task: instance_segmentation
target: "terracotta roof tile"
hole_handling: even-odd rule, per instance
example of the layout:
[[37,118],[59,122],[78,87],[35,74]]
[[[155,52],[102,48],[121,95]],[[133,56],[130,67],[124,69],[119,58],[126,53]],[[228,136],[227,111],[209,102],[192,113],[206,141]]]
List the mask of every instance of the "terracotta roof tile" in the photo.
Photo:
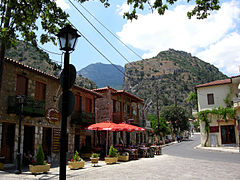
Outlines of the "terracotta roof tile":
[[218,80],[203,84],[197,85],[196,88],[205,87],[218,85],[229,84],[231,83],[231,79],[226,79],[222,80]]

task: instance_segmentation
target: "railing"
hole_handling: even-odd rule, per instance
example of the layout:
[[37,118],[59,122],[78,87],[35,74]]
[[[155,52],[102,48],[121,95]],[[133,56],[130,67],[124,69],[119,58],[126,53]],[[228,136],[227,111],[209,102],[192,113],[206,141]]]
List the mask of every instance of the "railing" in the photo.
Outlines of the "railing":
[[[34,99],[30,97],[25,97],[24,100],[23,106],[23,110],[22,114],[26,116],[39,117],[44,117],[45,115],[45,101],[39,101]],[[19,114],[19,107],[18,100],[17,102],[16,96],[9,96],[8,99],[8,114]]]
[[74,112],[71,117],[71,123],[74,124],[82,125],[89,124],[94,124],[95,122],[95,115],[96,114],[82,111],[76,111],[78,112]]

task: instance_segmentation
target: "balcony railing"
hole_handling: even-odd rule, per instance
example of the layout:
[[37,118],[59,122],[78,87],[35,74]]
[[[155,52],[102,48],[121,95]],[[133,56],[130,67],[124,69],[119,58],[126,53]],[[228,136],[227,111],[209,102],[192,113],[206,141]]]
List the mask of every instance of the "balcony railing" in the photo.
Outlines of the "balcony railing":
[[81,111],[76,111],[78,112],[74,112],[71,117],[71,123],[74,124],[83,125],[94,124],[95,122],[95,115],[96,114],[87,112]]
[[[26,116],[39,117],[44,117],[45,115],[45,101],[39,101],[34,99],[30,97],[25,97],[23,105],[23,110],[22,114]],[[8,99],[8,114],[19,114],[19,108],[18,99],[17,101],[16,96],[9,96]]]

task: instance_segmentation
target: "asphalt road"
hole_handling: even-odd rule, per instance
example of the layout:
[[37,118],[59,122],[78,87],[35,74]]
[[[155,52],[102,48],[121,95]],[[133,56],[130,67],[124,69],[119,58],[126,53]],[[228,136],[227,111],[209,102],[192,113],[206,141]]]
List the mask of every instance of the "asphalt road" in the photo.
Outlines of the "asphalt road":
[[167,154],[168,155],[181,157],[186,158],[199,159],[203,160],[216,161],[234,163],[239,163],[240,165],[240,154],[234,153],[224,152],[212,151],[208,151],[200,149],[195,149],[194,147],[198,146],[200,143],[200,134],[195,134],[194,136],[190,138],[191,139],[187,141],[183,141],[179,143],[171,145],[172,146],[167,146],[163,148],[163,154]]

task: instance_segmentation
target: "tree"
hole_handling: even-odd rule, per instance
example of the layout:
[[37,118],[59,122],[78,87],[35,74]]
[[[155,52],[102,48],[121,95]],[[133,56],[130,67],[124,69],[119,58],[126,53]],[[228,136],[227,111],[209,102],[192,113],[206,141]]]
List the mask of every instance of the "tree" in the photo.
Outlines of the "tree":
[[47,42],[51,41],[56,44],[55,40],[55,36],[60,28],[66,24],[66,20],[68,16],[62,9],[57,7],[55,0],[20,0],[2,0],[0,3],[0,11],[1,15],[0,24],[1,22],[0,31],[0,77],[0,91],[1,89],[2,80],[3,64],[6,49],[16,45],[19,34],[24,41],[29,42],[35,46],[37,45],[37,37],[36,32],[39,28],[36,20],[40,20],[40,23],[44,32],[40,37],[40,42],[43,44]]
[[170,122],[171,124],[172,129],[175,135],[176,134],[180,132],[183,132],[184,130],[188,130],[189,126],[188,117],[187,119],[186,111],[185,109],[179,106],[165,106],[167,107],[163,107],[160,113],[160,117],[164,119],[166,122]]
[[197,103],[197,93],[195,92],[190,92],[186,100],[186,102],[191,102],[194,108],[197,109],[198,108]]
[[158,130],[157,123],[158,125],[157,120],[157,116],[155,115],[148,114],[148,120],[152,122],[152,127],[155,133],[157,134],[161,134],[163,137],[170,133],[170,130],[166,122],[163,118],[159,117],[159,132]]
[[[127,0],[127,4],[131,6],[132,7],[132,11],[126,12],[124,13],[123,17],[131,20],[133,19],[137,19],[138,17],[136,14],[138,9],[139,10],[143,10],[147,7],[153,11],[153,10],[157,10],[160,15],[164,15],[165,11],[167,10],[169,5],[173,5],[179,0],[154,0],[154,4],[151,4],[149,0]],[[210,11],[217,10],[221,9],[220,8],[220,4],[219,0],[195,0],[195,6],[191,11],[187,13],[188,18],[195,16],[199,19],[202,19],[207,18],[208,15],[210,15]],[[106,7],[110,6],[110,0],[100,0],[104,5]],[[88,0],[77,0],[80,2],[90,1]],[[193,1],[191,0],[186,0],[188,3]]]

